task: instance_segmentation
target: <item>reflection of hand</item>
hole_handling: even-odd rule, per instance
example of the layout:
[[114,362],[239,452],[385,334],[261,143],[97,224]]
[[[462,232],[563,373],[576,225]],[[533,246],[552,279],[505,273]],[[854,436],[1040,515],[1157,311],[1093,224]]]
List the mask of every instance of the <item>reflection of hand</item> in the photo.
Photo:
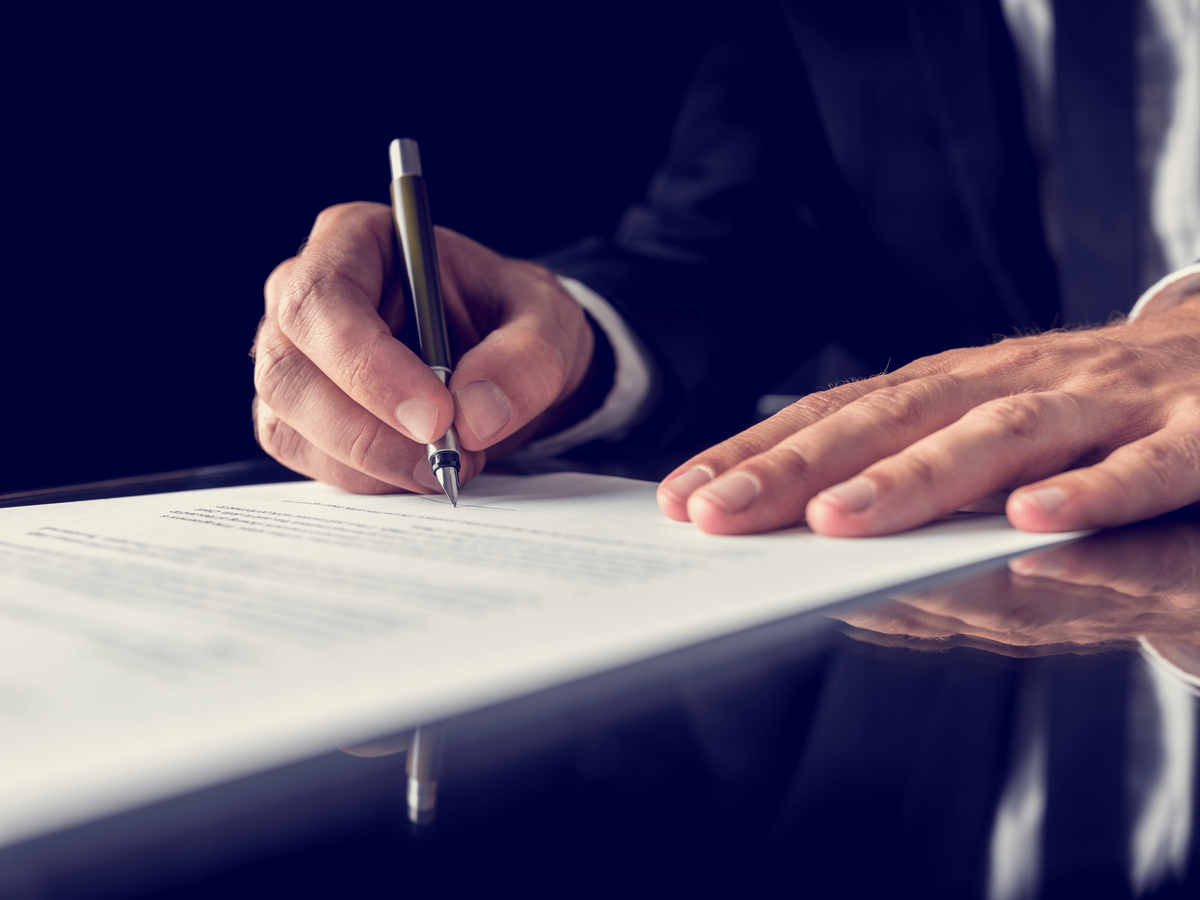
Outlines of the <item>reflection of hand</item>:
[[691,459],[668,477],[659,490],[659,503],[668,515],[714,533],[748,533],[789,526],[804,517],[814,530],[834,537],[882,534],[917,526],[999,492],[1011,491],[1006,512],[1014,525],[1027,531],[1050,532],[1115,525],[1146,518],[1200,500],[1200,298],[1162,312],[1104,328],[1009,339],[988,347],[955,350],[919,360],[898,371],[808,396],[767,421]]
[[1163,603],[1170,608],[1164,620],[1138,619],[1140,638],[1164,660],[1183,672],[1200,678],[1200,527],[1194,524],[1165,525],[1149,525],[1114,533],[1105,533],[1069,546],[1023,557],[1010,562],[1010,568],[1021,575],[1048,578],[1077,586],[1100,585],[1136,598],[1144,604],[1143,615]]
[[340,751],[349,755],[362,758],[377,758],[408,751],[412,738],[411,732],[401,734],[362,744],[337,747]]
[[517,445],[555,416],[583,381],[593,354],[593,334],[579,306],[550,273],[534,264],[506,259],[453,231],[437,228],[437,251],[455,368],[448,390],[415,354],[394,337],[404,325],[405,314],[389,207],[358,202],[327,209],[318,218],[302,253],[275,268],[265,286],[266,312],[255,339],[255,429],[260,444],[273,457],[297,471],[357,492],[382,492],[400,488],[429,492],[440,491],[427,462],[424,444],[443,435],[453,421],[464,449],[462,477],[465,482],[482,469],[485,449],[502,450]]
[[1085,652],[1142,637],[1156,646],[1200,649],[1200,526],[1194,523],[1154,524],[1106,534],[1011,561],[1008,567],[970,581],[913,594],[899,595],[887,604],[853,611],[839,617],[850,625],[873,633],[931,640],[935,648],[965,644],[1012,655],[1036,655],[1059,652]]

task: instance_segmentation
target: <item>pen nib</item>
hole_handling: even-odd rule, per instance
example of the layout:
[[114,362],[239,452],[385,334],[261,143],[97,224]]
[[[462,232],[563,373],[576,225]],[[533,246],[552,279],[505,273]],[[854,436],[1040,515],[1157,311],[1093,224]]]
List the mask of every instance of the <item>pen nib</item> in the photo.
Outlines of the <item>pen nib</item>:
[[458,469],[452,466],[443,466],[435,471],[435,475],[453,506],[456,507],[457,503],[459,488],[458,473]]

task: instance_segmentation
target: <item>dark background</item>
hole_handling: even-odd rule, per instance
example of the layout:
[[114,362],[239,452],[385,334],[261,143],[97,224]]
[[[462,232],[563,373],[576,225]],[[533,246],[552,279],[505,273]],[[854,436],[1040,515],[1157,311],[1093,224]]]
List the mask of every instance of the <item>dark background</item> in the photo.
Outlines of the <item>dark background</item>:
[[710,2],[491,4],[397,3],[318,6],[209,4],[189,7],[6,4],[0,14],[0,108],[3,118],[0,181],[0,492],[174,470],[257,457],[249,416],[252,368],[247,352],[262,308],[261,285],[276,263],[295,253],[320,209],[337,201],[387,199],[387,143],[396,136],[420,140],[435,220],[512,256],[533,256],[612,228],[625,205],[638,198],[667,144],[674,113],[698,60],[721,28],[718,4]]

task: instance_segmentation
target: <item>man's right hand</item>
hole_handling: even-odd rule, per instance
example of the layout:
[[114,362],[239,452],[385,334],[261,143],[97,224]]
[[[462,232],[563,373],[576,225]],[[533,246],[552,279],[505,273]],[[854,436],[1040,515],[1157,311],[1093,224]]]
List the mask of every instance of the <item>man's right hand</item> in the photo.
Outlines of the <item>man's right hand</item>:
[[448,387],[396,336],[404,328],[405,314],[391,211],[384,205],[361,202],[331,207],[320,214],[301,253],[277,266],[265,283],[265,312],[254,341],[256,399],[252,408],[257,438],[264,450],[286,466],[311,477],[359,493],[379,493],[402,489],[429,493],[441,491],[427,461],[425,443],[441,437],[453,422],[464,450],[461,479],[464,484],[482,470],[488,451],[509,450],[539,433],[582,385],[594,351],[594,336],[581,309],[550,272],[532,263],[507,259],[455,232],[436,228],[440,275],[456,366]]

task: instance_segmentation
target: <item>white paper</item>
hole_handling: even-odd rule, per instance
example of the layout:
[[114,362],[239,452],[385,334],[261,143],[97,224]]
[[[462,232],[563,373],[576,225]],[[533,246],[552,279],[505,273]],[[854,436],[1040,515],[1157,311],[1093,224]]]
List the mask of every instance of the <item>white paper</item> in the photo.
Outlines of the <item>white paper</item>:
[[428,720],[441,718],[764,622],[947,570],[1063,540],[1064,536],[1017,533],[1000,516],[960,517],[903,535],[874,539],[828,539],[801,529],[753,537],[713,537],[661,516],[650,483],[573,473],[530,477],[483,476],[467,485],[456,510],[441,496],[359,496],[314,483],[251,486],[0,510],[0,846]]

